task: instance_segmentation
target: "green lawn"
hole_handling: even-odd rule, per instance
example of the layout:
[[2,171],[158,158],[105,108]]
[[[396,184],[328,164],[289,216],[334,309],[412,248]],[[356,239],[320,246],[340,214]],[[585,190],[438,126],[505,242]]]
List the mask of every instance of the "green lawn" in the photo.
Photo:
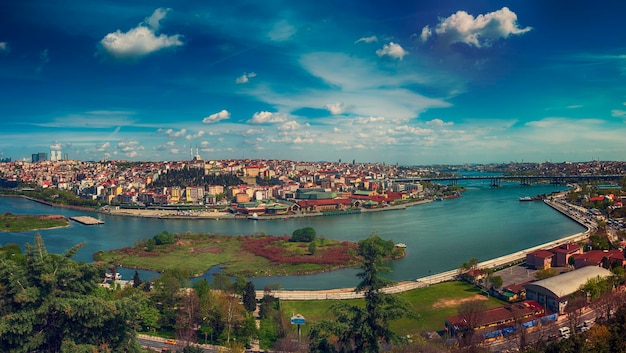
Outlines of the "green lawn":
[[[413,308],[413,312],[419,319],[408,319],[398,320],[392,323],[392,329],[399,334],[403,335],[410,334],[415,334],[422,331],[439,331],[444,329],[444,322],[446,317],[457,315],[457,309],[460,302],[481,294],[475,287],[464,282],[455,281],[433,285],[428,287],[405,292],[398,295],[408,301]],[[293,314],[302,314],[309,323],[332,317],[331,306],[338,301],[330,300],[314,300],[312,301],[281,301],[281,307],[284,313],[289,317]],[[507,305],[503,302],[491,297],[484,297],[488,308]],[[364,300],[348,300],[344,302],[355,304],[362,303]],[[303,325],[303,335],[308,334],[307,325]]]
[[62,216],[38,215],[15,215],[10,213],[0,214],[0,231],[9,232],[21,232],[33,230],[54,228],[61,227],[65,227],[69,225],[69,220]]
[[[161,272],[175,269],[194,276],[198,276],[212,267],[218,265],[222,266],[225,274],[235,276],[241,275],[245,277],[272,276],[313,273],[332,270],[342,266],[314,263],[315,257],[311,256],[311,262],[293,264],[274,262],[245,250],[243,244],[245,240],[243,236],[231,236],[208,234],[175,234],[176,240],[174,244],[161,245],[157,246],[151,251],[146,251],[145,245],[138,245],[94,254],[94,260],[126,267],[150,270]],[[269,246],[287,248],[286,257],[308,255],[308,244],[287,242],[286,240],[273,243]],[[326,249],[331,249],[342,242],[326,239],[323,246],[318,239],[319,244],[317,254],[323,254]],[[262,235],[253,237],[257,239],[276,237]],[[354,262],[346,262],[342,267],[351,266]]]

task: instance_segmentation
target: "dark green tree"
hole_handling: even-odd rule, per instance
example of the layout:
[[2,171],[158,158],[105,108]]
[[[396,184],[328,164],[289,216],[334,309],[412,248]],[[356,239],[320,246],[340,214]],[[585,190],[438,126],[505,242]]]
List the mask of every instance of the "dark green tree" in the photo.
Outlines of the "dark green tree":
[[143,283],[139,276],[138,272],[136,271],[135,270],[133,277],[133,287],[136,288],[137,288]]
[[311,352],[332,352],[329,347],[330,338],[334,336],[337,343],[333,349],[343,352],[381,352],[381,342],[390,343],[396,343],[402,340],[389,327],[390,321],[401,318],[413,316],[407,303],[397,297],[384,293],[383,289],[393,284],[393,282],[379,275],[391,271],[384,264],[385,259],[393,248],[393,242],[383,240],[378,235],[373,235],[359,242],[358,252],[363,260],[361,271],[357,275],[361,280],[355,289],[356,293],[363,293],[365,303],[364,307],[342,303],[336,304],[333,308],[337,320],[324,320],[317,324],[312,325],[309,337],[311,341]]
[[316,231],[311,227],[306,227],[304,228],[297,229],[292,233],[292,237],[290,239],[291,242],[310,242],[314,240],[316,236]]
[[99,296],[98,284],[105,269],[88,264],[71,260],[82,244],[78,244],[62,254],[48,254],[41,236],[36,234],[34,245],[26,244],[26,260],[22,263],[0,257],[0,297],[2,301],[0,308],[0,347],[7,352],[50,352],[94,350],[105,344],[112,352],[139,352],[140,348],[135,338],[136,334],[135,327],[142,298],[136,295],[113,300],[104,295]]
[[248,281],[245,286],[243,294],[243,298],[242,298],[245,309],[250,312],[254,312],[256,309],[256,293],[254,284],[252,282]]

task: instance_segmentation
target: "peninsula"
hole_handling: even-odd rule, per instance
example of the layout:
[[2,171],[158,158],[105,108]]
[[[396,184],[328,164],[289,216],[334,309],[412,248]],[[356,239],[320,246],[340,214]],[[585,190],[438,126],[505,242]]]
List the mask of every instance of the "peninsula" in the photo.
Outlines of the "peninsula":
[[[293,235],[272,236],[263,234],[240,236],[231,236],[211,234],[174,234],[163,232],[129,247],[108,251],[100,251],[94,255],[94,260],[111,265],[162,272],[173,270],[181,271],[191,277],[200,276],[211,267],[220,266],[226,275],[247,277],[268,276],[297,275],[325,272],[337,269],[357,266],[361,260],[356,254],[357,243],[333,240],[315,236],[314,229],[311,237],[304,236],[299,238],[295,234],[306,234],[297,229]],[[388,258],[399,258],[404,256],[404,248],[396,247],[392,241],[381,241],[381,246],[386,249]]]
[[69,220],[65,217],[61,215],[16,215],[9,212],[0,215],[0,224],[2,224],[0,231],[5,232],[21,232],[45,229],[50,229],[70,226],[69,225]]

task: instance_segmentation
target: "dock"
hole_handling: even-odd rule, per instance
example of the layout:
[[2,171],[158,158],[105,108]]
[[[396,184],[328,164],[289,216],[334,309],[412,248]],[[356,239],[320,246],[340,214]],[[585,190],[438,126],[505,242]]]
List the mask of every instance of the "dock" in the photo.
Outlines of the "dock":
[[104,224],[105,222],[93,217],[87,216],[72,216],[74,217],[70,217],[70,219],[79,223],[86,225],[95,225]]

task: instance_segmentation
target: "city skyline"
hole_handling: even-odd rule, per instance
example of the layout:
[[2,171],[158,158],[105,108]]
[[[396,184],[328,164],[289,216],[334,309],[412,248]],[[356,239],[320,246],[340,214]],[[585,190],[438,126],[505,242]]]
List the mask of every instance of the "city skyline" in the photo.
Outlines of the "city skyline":
[[0,99],[4,117],[0,134],[0,158],[27,159],[39,152],[61,151],[72,159],[91,160],[113,159],[150,161],[187,159],[197,151],[206,160],[237,158],[401,163],[409,165],[562,161],[624,160],[623,136],[626,131],[626,41],[621,16],[626,6],[618,2],[602,8],[578,1],[561,6],[551,1],[457,3],[453,1],[273,2],[258,4],[240,1],[225,3],[146,1],[134,3],[106,0],[96,5],[65,0],[53,3],[35,0],[26,2],[8,2],[0,5],[0,79],[4,91]]

